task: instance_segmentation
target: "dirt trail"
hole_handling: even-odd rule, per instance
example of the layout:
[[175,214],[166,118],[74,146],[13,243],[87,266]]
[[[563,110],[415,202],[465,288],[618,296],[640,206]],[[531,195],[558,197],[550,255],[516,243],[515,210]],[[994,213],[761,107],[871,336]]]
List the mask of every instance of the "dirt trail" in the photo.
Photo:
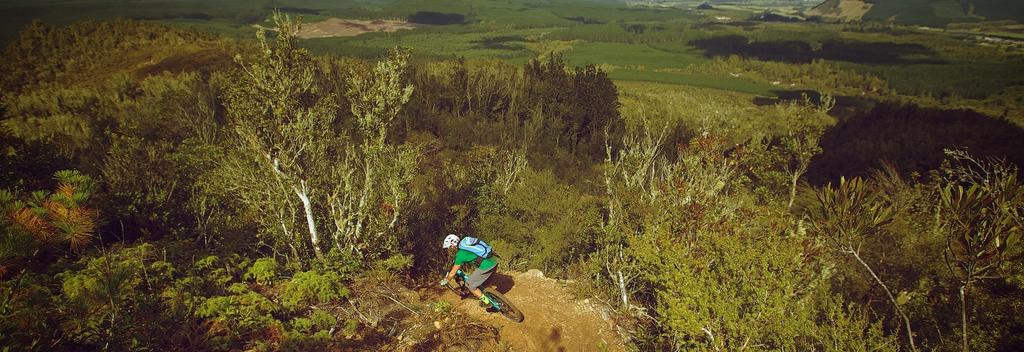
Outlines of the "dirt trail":
[[527,273],[497,273],[488,284],[504,294],[525,316],[523,323],[515,323],[496,313],[489,313],[479,306],[479,301],[471,298],[460,300],[454,293],[446,292],[441,298],[452,303],[458,310],[499,328],[501,340],[506,343],[515,351],[624,351],[625,347],[621,339],[616,333],[613,325],[598,306],[586,300],[576,300],[563,284],[554,279],[546,278],[538,271],[532,270]]

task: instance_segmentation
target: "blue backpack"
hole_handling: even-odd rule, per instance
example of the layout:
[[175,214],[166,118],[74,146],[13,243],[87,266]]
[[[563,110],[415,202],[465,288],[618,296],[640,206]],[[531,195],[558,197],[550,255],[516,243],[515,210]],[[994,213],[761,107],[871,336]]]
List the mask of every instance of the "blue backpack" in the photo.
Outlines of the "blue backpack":
[[458,245],[459,249],[466,250],[477,255],[482,258],[487,258],[491,255],[492,251],[492,247],[483,241],[477,238],[473,237],[466,236],[461,239]]

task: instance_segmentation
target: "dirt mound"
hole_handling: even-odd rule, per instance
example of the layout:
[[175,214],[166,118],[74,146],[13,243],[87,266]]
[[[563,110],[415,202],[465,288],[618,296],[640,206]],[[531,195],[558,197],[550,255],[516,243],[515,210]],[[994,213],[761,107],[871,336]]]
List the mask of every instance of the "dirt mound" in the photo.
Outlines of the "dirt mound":
[[461,312],[499,328],[501,342],[516,351],[623,351],[627,349],[617,334],[607,311],[586,300],[577,300],[569,293],[564,283],[543,276],[539,271],[532,270],[527,273],[497,273],[488,284],[504,294],[525,315],[525,320],[521,323],[512,322],[497,313],[489,313],[479,306],[479,301],[471,298],[461,300],[454,293],[446,292],[440,299],[450,302]]

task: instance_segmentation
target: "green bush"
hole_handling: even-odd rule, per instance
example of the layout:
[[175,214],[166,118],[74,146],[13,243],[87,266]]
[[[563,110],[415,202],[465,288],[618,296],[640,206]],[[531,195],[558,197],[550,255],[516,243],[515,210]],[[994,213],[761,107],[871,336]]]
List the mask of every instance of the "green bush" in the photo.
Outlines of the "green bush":
[[[340,277],[347,278],[352,277],[364,269],[364,263],[355,255],[349,251],[332,248],[325,257],[325,260],[314,263],[314,268],[323,272],[330,272],[337,273]],[[301,271],[301,269],[293,269],[297,271]]]
[[236,283],[228,287],[229,294],[221,296],[215,296],[204,300],[195,313],[196,317],[213,319],[228,326],[234,336],[241,335],[264,328],[276,320],[272,315],[278,311],[278,306],[266,297],[250,289],[244,284]]
[[[894,345],[866,321],[851,318],[820,297],[831,297],[829,282],[832,264],[821,254],[822,246],[807,235],[789,214],[750,202],[749,190],[741,173],[745,160],[725,152],[730,145],[720,138],[706,135],[694,139],[681,150],[676,160],[660,164],[655,157],[634,158],[643,144],[627,143],[627,150],[609,167],[608,188],[611,215],[603,227],[603,249],[591,257],[593,275],[610,279],[609,289],[629,311],[646,310],[653,321],[637,339],[641,348],[661,349],[738,350],[751,345],[767,350],[818,350],[832,348],[826,343],[855,341],[871,348],[895,349]],[[839,321],[843,331],[836,331]]]
[[279,268],[277,261],[271,257],[261,258],[256,260],[253,264],[246,272],[243,277],[246,280],[252,280],[261,285],[269,285],[277,275],[277,271]]
[[281,304],[286,308],[294,311],[302,309],[312,305],[326,303],[344,298],[349,295],[349,290],[342,285],[342,279],[339,274],[331,272],[322,273],[314,271],[298,272],[292,278],[285,286],[280,296]]
[[294,329],[300,332],[308,334],[326,331],[337,325],[337,318],[328,312],[318,308],[312,310],[308,316],[292,319],[291,324]]
[[506,191],[494,185],[483,186],[476,199],[479,217],[474,224],[477,236],[491,242],[502,257],[503,262],[516,270],[536,268],[549,272],[558,273],[574,260],[581,258],[592,248],[593,226],[599,223],[600,217],[597,198],[586,194],[569,185],[559,182],[552,172],[528,170],[522,172],[522,179]]

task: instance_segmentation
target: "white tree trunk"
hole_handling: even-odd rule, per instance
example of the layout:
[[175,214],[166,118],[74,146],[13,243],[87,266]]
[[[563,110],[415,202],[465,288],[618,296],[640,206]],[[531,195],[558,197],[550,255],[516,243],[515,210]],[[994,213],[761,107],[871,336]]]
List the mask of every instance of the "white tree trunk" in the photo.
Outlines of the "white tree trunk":
[[[320,247],[318,234],[309,195],[310,191],[304,179],[299,181],[299,186],[291,185],[293,191],[300,199],[303,205],[309,231],[310,240],[316,256],[321,261],[323,257]],[[270,163],[271,169],[280,179],[287,182],[289,177],[281,170],[279,159],[273,157],[269,154],[264,155]],[[287,229],[282,221],[282,226],[287,234]]]
[[315,221],[313,214],[311,202],[309,196],[309,190],[304,180],[300,181],[300,187],[292,187],[296,194],[300,199],[303,205],[308,227],[311,243],[317,258],[322,260],[323,258],[319,243],[319,239]]
[[622,271],[618,270],[617,274],[618,278],[618,284],[620,291],[622,301],[624,307],[629,308],[628,297],[625,285],[624,278]]

